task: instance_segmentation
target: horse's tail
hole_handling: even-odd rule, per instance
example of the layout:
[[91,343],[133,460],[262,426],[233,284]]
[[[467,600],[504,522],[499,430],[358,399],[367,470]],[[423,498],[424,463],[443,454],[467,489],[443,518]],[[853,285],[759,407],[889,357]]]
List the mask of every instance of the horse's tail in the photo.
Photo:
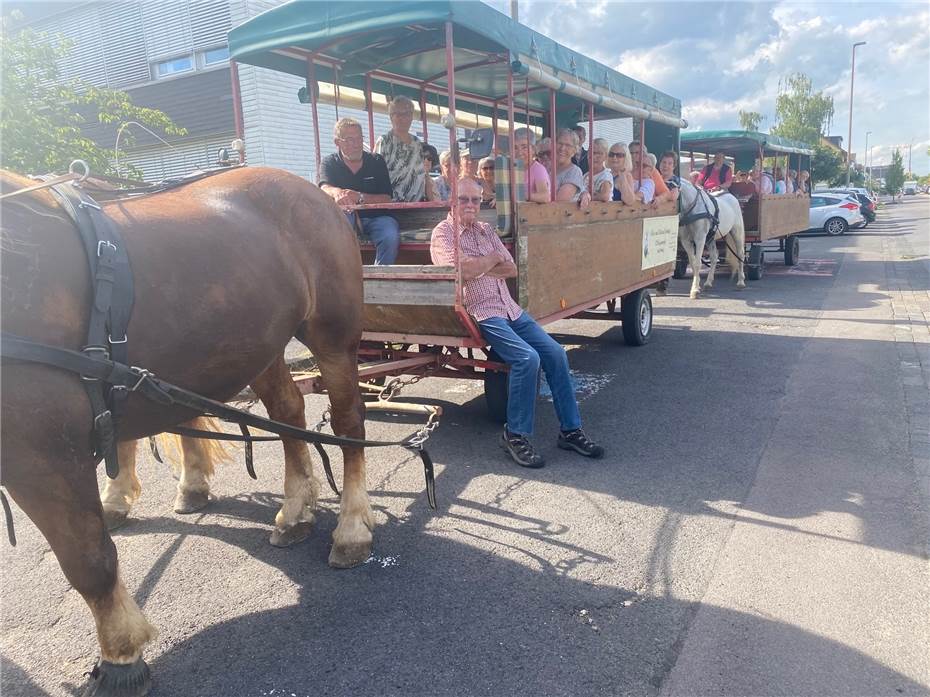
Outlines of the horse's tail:
[[[197,439],[197,445],[203,460],[200,467],[208,478],[214,474],[214,467],[217,462],[232,462],[238,448],[228,441],[224,441],[208,439]],[[185,437],[170,433],[161,433],[155,437],[160,455],[169,463],[173,471],[177,475],[184,453],[182,442]],[[211,417],[199,416],[184,425],[189,428],[219,433],[223,430],[218,419]]]

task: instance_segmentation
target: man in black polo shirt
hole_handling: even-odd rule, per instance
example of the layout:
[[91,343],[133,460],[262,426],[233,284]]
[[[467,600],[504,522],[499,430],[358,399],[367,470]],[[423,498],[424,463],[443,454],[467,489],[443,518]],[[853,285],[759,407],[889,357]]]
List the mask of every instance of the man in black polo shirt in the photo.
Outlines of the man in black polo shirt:
[[[361,126],[355,119],[343,118],[336,123],[334,131],[335,143],[339,151],[327,157],[321,162],[320,187],[340,205],[346,209],[351,206],[372,203],[388,203],[392,201],[392,188],[386,163],[380,155],[364,152]],[[375,265],[392,265],[397,257],[399,243],[399,225],[393,217],[363,210],[358,212],[364,233],[369,236],[375,246]],[[355,214],[346,210],[351,224]]]

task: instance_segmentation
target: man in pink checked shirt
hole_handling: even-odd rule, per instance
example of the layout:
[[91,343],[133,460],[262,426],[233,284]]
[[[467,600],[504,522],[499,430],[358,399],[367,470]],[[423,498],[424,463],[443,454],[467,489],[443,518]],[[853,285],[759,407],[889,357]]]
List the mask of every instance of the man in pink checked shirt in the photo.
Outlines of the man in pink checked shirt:
[[[458,200],[453,203],[459,224],[459,258],[464,284],[463,292],[466,309],[476,321],[485,340],[510,368],[507,421],[500,445],[516,463],[523,467],[538,468],[544,466],[544,458],[536,452],[529,439],[533,431],[539,367],[545,371],[561,429],[556,446],[594,458],[602,457],[604,449],[588,439],[581,427],[581,420],[564,349],[550,336],[511,297],[505,280],[518,274],[512,257],[492,227],[477,220],[481,202],[481,186],[472,180],[464,179],[458,181]],[[436,265],[455,265],[455,233],[452,212],[433,229],[431,244],[431,259]]]

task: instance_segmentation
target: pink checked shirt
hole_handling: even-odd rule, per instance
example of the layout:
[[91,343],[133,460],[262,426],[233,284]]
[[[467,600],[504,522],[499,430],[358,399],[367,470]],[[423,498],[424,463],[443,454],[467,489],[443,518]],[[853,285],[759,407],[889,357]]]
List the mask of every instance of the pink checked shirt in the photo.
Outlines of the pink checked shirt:
[[[516,320],[524,311],[512,298],[505,280],[484,275],[477,278],[465,281],[463,290],[465,306],[470,315],[477,321],[500,317]],[[477,222],[462,227],[459,237],[460,253],[465,256],[472,257],[486,256],[494,252],[502,252],[512,261],[512,257],[492,227],[488,223]],[[451,212],[448,217],[433,229],[430,249],[433,265],[454,265],[454,231]]]

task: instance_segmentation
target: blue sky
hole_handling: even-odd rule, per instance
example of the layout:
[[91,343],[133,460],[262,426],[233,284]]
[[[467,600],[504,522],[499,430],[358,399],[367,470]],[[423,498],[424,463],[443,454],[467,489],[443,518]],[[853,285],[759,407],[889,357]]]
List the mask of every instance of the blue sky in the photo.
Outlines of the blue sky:
[[[772,125],[780,80],[793,71],[805,72],[813,81],[815,89],[834,97],[835,113],[830,134],[848,136],[851,47],[855,41],[867,41],[856,53],[853,149],[863,163],[866,132],[871,131],[869,139],[874,164],[888,163],[894,146],[912,144],[913,171],[924,174],[930,171],[927,149],[930,145],[930,2],[662,2],[623,2],[619,0],[519,0],[520,22],[588,56],[681,99],[691,129],[736,128],[738,110],[758,111],[767,117],[762,130]],[[487,3],[509,15],[510,0],[491,0]]]

